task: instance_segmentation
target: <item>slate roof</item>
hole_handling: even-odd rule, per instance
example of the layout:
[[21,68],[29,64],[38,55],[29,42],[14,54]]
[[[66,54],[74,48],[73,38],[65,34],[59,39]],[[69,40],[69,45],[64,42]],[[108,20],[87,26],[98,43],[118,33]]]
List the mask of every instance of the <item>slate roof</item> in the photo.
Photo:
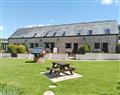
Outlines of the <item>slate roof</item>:
[[[55,25],[46,26],[38,27],[22,28],[21,28],[17,30],[16,31],[16,32],[11,35],[10,38],[21,38],[36,37],[48,37],[63,36],[70,36],[87,35],[88,31],[89,30],[93,30],[93,35],[96,34],[104,34],[104,30],[99,31],[101,30],[99,29],[104,29],[105,27],[105,26],[109,28],[110,28],[113,22],[113,26],[116,25],[117,25],[117,21],[115,20],[107,20],[105,21],[98,21],[94,22],[78,23],[67,24]],[[115,32],[111,32],[111,34],[115,34],[119,32],[117,31]]]

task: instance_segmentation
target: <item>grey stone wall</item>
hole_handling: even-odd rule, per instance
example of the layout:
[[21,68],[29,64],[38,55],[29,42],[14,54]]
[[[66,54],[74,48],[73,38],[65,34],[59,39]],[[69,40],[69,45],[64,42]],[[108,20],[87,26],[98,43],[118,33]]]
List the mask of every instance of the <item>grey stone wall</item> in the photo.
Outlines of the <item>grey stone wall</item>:
[[[78,43],[78,47],[80,47],[83,43],[87,43],[91,46],[93,51],[94,51],[94,43],[103,43],[107,42],[108,44],[109,52],[111,53],[115,52],[115,49],[116,43],[118,40],[118,36],[116,35],[103,35],[105,36],[101,35],[103,36],[82,36],[76,37],[78,36],[74,37],[63,37],[47,38],[38,38],[22,39],[9,39],[9,44],[17,43],[19,44],[26,43],[26,44],[28,47],[29,48],[30,43],[38,43],[39,45],[39,47],[44,47],[44,42],[55,42],[55,47],[58,47],[58,51],[61,52],[71,52],[73,48],[73,43]],[[72,43],[72,48],[70,49],[66,49],[65,47],[65,43]]]

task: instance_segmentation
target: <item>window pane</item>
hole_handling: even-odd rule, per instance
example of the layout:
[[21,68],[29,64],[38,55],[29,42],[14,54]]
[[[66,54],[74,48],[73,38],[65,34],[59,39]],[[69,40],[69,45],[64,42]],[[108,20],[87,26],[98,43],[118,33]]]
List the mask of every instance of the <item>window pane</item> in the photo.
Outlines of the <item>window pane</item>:
[[49,48],[49,43],[45,43],[45,48]]
[[110,34],[110,29],[105,29],[104,32],[105,30],[105,34]]
[[88,30],[88,35],[92,35],[92,30]]
[[38,43],[35,43],[35,47],[38,47]]
[[34,48],[34,44],[32,43],[30,43],[30,48]]
[[100,49],[100,43],[94,43],[94,49]]
[[71,48],[71,43],[66,43],[65,46],[65,48]]

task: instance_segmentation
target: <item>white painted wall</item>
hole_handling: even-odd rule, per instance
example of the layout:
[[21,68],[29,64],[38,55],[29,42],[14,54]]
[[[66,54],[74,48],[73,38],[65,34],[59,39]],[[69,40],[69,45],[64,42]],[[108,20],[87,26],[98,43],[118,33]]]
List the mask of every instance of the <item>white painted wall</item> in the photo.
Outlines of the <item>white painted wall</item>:
[[[16,58],[20,58],[27,59],[25,58],[29,59],[33,59],[34,57],[34,55],[30,54],[18,54],[18,57]],[[11,53],[0,53],[0,58],[11,58]]]
[[[79,60],[120,60],[120,54],[114,54],[100,53],[87,53],[84,55],[80,54],[76,54],[76,59]],[[44,57],[44,59],[55,59],[56,61],[56,59],[60,60],[64,60],[68,59],[68,54],[56,54],[48,53],[50,54],[46,54]],[[32,59],[34,59],[34,55],[30,54],[18,54],[18,57],[16,58],[30,59],[34,60]],[[0,58],[11,58],[11,54],[9,53],[0,53]]]
[[68,54],[56,54],[50,53],[48,54],[47,54],[43,57],[46,59],[56,59],[63,60],[68,59]]
[[120,60],[120,54],[109,54],[105,53],[107,54],[103,53],[87,53],[84,55],[80,54],[76,54],[76,59],[79,60]]

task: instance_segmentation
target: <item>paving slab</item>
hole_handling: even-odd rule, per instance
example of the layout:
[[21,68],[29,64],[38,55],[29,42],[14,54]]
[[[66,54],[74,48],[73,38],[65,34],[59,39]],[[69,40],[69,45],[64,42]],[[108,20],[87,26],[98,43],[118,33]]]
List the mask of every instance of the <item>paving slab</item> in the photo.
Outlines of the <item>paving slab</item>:
[[45,91],[43,95],[56,95],[51,91]]
[[81,74],[75,73],[73,71],[73,75],[69,74],[69,71],[64,72],[68,74],[67,75],[62,73],[60,73],[60,76],[57,76],[55,73],[49,74],[49,72],[41,72],[41,74],[45,76],[50,79],[50,80],[54,82],[58,82],[66,80],[78,78],[83,77]]

